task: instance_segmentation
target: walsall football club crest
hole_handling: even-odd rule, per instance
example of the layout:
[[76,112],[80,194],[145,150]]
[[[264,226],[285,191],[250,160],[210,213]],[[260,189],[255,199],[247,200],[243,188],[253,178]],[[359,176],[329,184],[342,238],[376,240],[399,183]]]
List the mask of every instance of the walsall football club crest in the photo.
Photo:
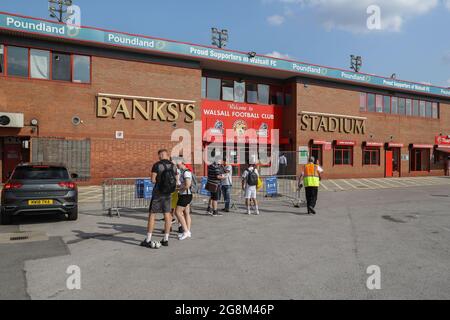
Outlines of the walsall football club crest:
[[247,124],[244,120],[239,120],[234,123],[233,128],[236,132],[238,136],[240,136],[244,135],[247,130],[248,129]]
[[212,134],[221,135],[224,133],[224,125],[223,121],[217,120],[215,123],[214,127],[215,128],[211,129]]
[[258,136],[263,137],[268,137],[268,135],[269,127],[267,123],[262,123],[258,131]]

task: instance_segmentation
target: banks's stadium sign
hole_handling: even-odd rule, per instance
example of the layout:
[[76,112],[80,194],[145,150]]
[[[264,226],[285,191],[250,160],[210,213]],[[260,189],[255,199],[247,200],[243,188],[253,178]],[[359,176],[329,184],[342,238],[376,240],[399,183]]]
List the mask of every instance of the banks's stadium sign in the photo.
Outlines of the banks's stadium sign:
[[340,133],[360,135],[364,135],[366,130],[366,118],[360,117],[355,117],[344,115],[330,114],[311,112],[305,112],[300,113],[300,119],[301,123],[300,128],[303,131],[325,132],[328,133]]
[[179,100],[159,98],[118,95],[100,93],[97,97],[96,114],[98,118],[107,118],[131,120],[138,119],[143,119],[149,121],[160,121],[175,122],[179,120],[181,114],[185,123],[192,123],[196,120],[195,107],[195,101]]
[[77,27],[34,18],[26,17],[0,12],[0,29],[25,32],[62,39],[136,49],[144,50],[154,53],[164,53],[196,59],[205,59],[250,65],[282,71],[287,71],[299,76],[306,75],[326,79],[352,83],[369,85],[418,93],[450,97],[450,89],[428,85],[357,73],[338,69],[319,66],[264,56],[253,56],[243,52],[231,51],[172,41],[149,37],[85,27]]

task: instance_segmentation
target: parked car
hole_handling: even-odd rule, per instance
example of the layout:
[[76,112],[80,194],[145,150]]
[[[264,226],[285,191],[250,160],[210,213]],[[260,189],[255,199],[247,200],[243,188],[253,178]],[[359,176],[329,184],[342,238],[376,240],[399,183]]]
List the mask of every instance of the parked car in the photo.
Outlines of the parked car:
[[63,165],[39,163],[37,164],[21,164],[16,167],[9,179],[2,189],[1,198],[0,224],[11,224],[13,216],[24,215],[36,215],[52,213],[57,213],[67,215],[69,221],[76,221],[78,217],[78,189],[76,183],[72,180],[77,178],[76,174],[70,174],[68,169]]

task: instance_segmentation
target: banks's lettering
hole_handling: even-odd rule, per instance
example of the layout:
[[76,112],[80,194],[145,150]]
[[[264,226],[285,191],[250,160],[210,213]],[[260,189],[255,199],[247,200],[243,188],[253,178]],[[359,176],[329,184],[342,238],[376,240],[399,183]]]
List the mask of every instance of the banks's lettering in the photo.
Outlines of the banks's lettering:
[[98,118],[107,118],[133,120],[140,118],[149,121],[175,122],[179,120],[181,114],[184,114],[184,121],[187,123],[193,123],[196,119],[195,107],[194,103],[190,103],[163,101],[151,98],[147,99],[141,98],[117,98],[113,96],[102,96],[97,97],[96,113]]

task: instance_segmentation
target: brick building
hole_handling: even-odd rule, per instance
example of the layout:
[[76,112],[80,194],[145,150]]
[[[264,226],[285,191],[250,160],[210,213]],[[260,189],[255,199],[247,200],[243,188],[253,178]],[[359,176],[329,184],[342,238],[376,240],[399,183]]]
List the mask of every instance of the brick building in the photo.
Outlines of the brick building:
[[[209,150],[210,143],[231,130],[237,135],[223,141],[228,160],[235,163],[235,174],[239,174],[242,168],[240,156],[251,159],[249,141],[238,137],[252,130],[259,142],[267,140],[271,144],[279,144],[282,153],[288,158],[285,174],[296,174],[299,169],[298,152],[306,149],[320,160],[330,178],[435,175],[445,175],[450,147],[450,89],[391,79],[263,56],[86,27],[76,28],[40,19],[0,13],[0,123],[1,177],[4,181],[17,163],[24,161],[64,162],[89,183],[100,183],[104,178],[146,176],[159,148],[171,149],[178,144],[179,137],[172,138],[175,129],[188,129],[192,148],[182,154],[197,159],[196,150]],[[270,155],[273,161],[279,161],[278,155]],[[278,138],[273,133],[277,128],[279,132]],[[202,172],[202,164],[195,168]]]

